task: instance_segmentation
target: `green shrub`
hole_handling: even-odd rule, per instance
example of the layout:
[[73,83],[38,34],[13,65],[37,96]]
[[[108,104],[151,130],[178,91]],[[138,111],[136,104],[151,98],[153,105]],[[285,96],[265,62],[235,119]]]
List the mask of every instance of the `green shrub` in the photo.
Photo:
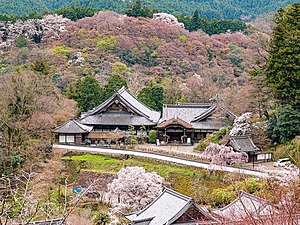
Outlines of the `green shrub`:
[[236,197],[235,195],[235,191],[227,191],[223,189],[218,189],[220,188],[213,190],[211,194],[211,198],[212,204],[215,208],[217,206],[219,207],[224,206],[228,204],[233,201]]
[[188,39],[186,36],[182,35],[180,35],[179,38],[180,41],[185,43]]
[[150,130],[149,134],[148,135],[148,142],[154,144],[156,143],[157,135],[157,131],[155,130]]
[[268,129],[266,133],[271,139],[274,143],[285,143],[291,140],[296,136],[300,134],[300,110],[297,108],[290,105],[282,105],[278,106],[275,113],[271,117],[268,122]]
[[36,61],[30,65],[30,68],[35,71],[39,72],[46,75],[49,74],[50,70],[50,67],[48,63],[42,60],[38,60]]
[[258,181],[253,178],[250,178],[246,180],[246,191],[251,194],[256,192],[260,190],[262,187],[262,183]]
[[110,221],[110,217],[108,213],[103,211],[99,212],[96,216],[94,220],[94,224],[97,225],[105,225],[109,223]]
[[117,40],[115,36],[105,36],[101,38],[100,39],[97,44],[97,47],[102,50],[105,50],[109,52],[112,52],[115,48],[117,44]]
[[52,48],[52,52],[53,52],[58,55],[67,58],[67,54],[71,49],[68,47],[64,45],[62,46],[55,46]]
[[28,46],[28,42],[23,34],[22,34],[16,39],[16,43],[15,41],[17,47],[19,48],[23,48]]

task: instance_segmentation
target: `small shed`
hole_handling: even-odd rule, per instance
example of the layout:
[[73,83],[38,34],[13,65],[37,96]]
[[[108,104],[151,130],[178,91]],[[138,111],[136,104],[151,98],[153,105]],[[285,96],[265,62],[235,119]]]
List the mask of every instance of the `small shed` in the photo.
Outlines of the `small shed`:
[[71,120],[60,126],[55,129],[54,132],[58,134],[58,141],[59,143],[72,144],[82,144],[86,138],[89,132],[90,133],[92,131],[93,127],[91,126],[85,125],[74,119]]
[[269,153],[264,153],[260,152],[260,150],[253,142],[250,136],[246,135],[242,135],[244,136],[231,136],[229,140],[226,144],[226,146],[228,146],[232,147],[234,151],[239,152],[243,152],[247,153],[248,157],[248,162],[254,162],[260,160],[267,160],[272,158],[272,155]]

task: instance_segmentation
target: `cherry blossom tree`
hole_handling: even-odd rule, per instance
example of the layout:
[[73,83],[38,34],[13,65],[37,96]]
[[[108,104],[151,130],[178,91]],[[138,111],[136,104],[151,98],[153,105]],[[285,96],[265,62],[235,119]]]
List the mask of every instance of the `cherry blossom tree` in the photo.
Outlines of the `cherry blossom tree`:
[[24,20],[18,20],[15,22],[0,22],[0,27],[1,29],[0,34],[3,38],[1,43],[0,41],[0,48],[8,47],[12,46],[20,35],[24,35],[26,39],[34,41],[36,43],[40,43],[43,38],[60,39],[61,33],[65,32],[65,25],[72,20],[70,20],[59,15],[46,15],[41,19],[31,19],[23,21]]
[[153,19],[158,20],[167,24],[172,25],[177,25],[183,28],[184,28],[184,24],[183,23],[179,23],[177,18],[174,15],[165,13],[156,13],[154,14],[153,15]]
[[[112,203],[113,209],[118,212],[126,212],[135,211],[140,209],[144,207],[156,198],[160,194],[162,190],[163,178],[154,172],[146,172],[144,168],[138,167],[128,167],[120,170],[117,174],[118,178],[114,179],[112,183],[108,184],[109,195],[113,198]],[[115,201],[116,198],[119,201]]]
[[236,118],[234,121],[233,127],[231,131],[230,132],[230,136],[243,135],[250,134],[251,130],[250,118],[252,114],[248,112],[241,115],[241,116]]
[[216,143],[210,143],[205,149],[203,153],[201,153],[201,157],[207,159],[211,161],[211,164],[217,165],[224,166],[228,164],[234,164],[244,162],[246,162],[248,158],[247,154],[243,152],[239,153],[240,152],[234,152],[232,148],[224,145],[214,144]]

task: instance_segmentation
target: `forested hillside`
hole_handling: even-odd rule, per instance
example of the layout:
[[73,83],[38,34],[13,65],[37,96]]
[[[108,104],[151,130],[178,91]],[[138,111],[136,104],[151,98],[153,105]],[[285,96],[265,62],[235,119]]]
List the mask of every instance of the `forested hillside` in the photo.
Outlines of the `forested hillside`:
[[[222,19],[250,19],[269,12],[273,12],[292,3],[299,2],[299,0],[253,0],[249,1],[245,0],[192,0],[194,1],[186,0],[179,0],[175,1],[167,0],[144,0],[143,4],[151,8],[154,8],[160,11],[179,15],[180,14],[190,15],[197,9],[202,17],[205,15],[209,20],[213,18]],[[74,4],[79,6],[92,7],[98,10],[105,9],[109,9],[121,13],[127,8],[134,4],[134,1],[125,0],[125,1],[118,0],[114,1],[110,0],[104,0],[100,1],[96,0],[34,0],[30,1],[26,0],[14,0],[16,1],[0,0],[0,13],[7,14],[27,14],[35,10],[40,13],[45,10],[52,11],[62,7]]]

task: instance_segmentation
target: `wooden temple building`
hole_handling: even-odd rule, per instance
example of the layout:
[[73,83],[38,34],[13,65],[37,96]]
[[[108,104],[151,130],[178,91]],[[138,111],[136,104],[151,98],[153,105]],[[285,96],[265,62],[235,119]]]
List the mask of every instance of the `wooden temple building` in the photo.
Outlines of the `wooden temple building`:
[[93,144],[117,142],[121,142],[125,140],[126,136],[130,135],[134,135],[146,137],[150,130],[157,130],[158,135],[157,139],[160,144],[191,144],[197,142],[206,137],[206,135],[214,132],[228,125],[228,121],[234,119],[235,115],[229,111],[224,107],[216,102],[211,104],[193,103],[179,103],[171,105],[167,104],[163,106],[162,113],[154,110],[145,105],[129,92],[124,86],[103,103],[91,110],[82,114],[79,120],[73,119],[53,130],[57,135],[57,139],[59,143],[76,144],[82,144],[86,143]]
[[224,145],[232,147],[234,151],[239,152],[245,152],[248,156],[248,162],[266,161],[271,161],[273,156],[271,152],[261,152],[260,150],[254,143],[249,135],[242,135],[238,136],[231,136],[227,143]]
[[167,104],[163,106],[162,117],[159,122],[157,126],[158,133],[158,137],[161,143],[177,143],[190,144],[195,142],[199,142],[200,140],[205,138],[207,134],[210,134],[214,132],[219,130],[220,128],[227,127],[230,120],[235,118],[235,115],[216,102],[211,104],[200,103],[187,103]]
[[[147,136],[147,132],[155,128],[160,118],[160,113],[150,108],[141,102],[135,97],[124,87],[123,87],[103,103],[91,110],[82,114],[79,120],[72,120],[55,129],[54,132],[58,134],[58,139],[59,143],[69,143],[82,144],[88,141],[90,144],[97,144],[102,141],[107,142],[114,140],[121,140],[128,134],[129,126],[133,126],[134,128],[135,135],[142,135]],[[144,131],[144,135],[140,133]]]
[[204,207],[200,206],[191,198],[167,188],[164,188],[164,191],[151,203],[143,209],[141,211],[126,215],[126,218],[131,221],[130,225],[164,225],[166,224],[171,225],[176,224],[178,225],[183,224],[187,225],[214,224],[220,224],[218,220],[209,213]]

